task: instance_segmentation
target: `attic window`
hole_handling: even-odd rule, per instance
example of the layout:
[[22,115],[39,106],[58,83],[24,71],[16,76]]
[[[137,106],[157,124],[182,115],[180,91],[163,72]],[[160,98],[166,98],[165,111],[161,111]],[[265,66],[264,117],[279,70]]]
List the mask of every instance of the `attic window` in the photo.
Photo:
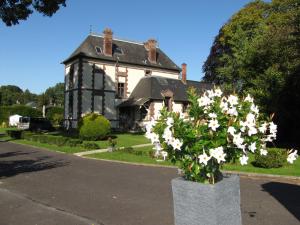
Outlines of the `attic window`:
[[102,54],[102,50],[101,47],[97,46],[95,48],[97,54]]
[[120,47],[116,46],[115,45],[114,52],[116,54],[124,54],[122,49]]

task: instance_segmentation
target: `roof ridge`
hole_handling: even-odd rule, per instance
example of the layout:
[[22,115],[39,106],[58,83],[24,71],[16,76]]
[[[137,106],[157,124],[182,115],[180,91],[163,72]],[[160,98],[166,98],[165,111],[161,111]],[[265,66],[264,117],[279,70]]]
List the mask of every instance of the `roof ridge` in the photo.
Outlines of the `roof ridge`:
[[[131,40],[117,37],[113,37],[113,40],[120,41],[124,42],[129,43],[140,45],[144,45],[144,43],[142,42]],[[96,33],[91,33],[88,35],[98,37],[104,38],[102,37],[104,36]]]

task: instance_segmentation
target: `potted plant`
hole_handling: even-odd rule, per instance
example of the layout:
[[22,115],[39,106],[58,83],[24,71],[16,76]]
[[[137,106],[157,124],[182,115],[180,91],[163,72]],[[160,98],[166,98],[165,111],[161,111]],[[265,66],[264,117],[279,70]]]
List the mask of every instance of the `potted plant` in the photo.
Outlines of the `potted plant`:
[[[175,225],[241,225],[239,176],[235,175],[226,175],[221,173],[221,168],[224,163],[239,160],[242,165],[247,164],[249,152],[259,152],[262,156],[268,153],[266,143],[276,139],[277,127],[272,121],[272,116],[266,120],[260,113],[251,96],[240,98],[235,95],[225,96],[219,88],[203,92],[202,96],[198,96],[194,89],[188,90],[189,104],[187,116],[181,113],[168,112],[165,108],[157,120],[151,120],[146,126],[146,135],[159,149],[168,152],[168,157],[173,163],[177,163],[182,171],[183,177],[172,180]],[[288,161],[293,162],[297,157],[297,151],[291,151],[288,156]]]
[[115,149],[115,147],[117,143],[118,142],[110,137],[108,139],[109,148],[108,146],[108,152],[113,152]]

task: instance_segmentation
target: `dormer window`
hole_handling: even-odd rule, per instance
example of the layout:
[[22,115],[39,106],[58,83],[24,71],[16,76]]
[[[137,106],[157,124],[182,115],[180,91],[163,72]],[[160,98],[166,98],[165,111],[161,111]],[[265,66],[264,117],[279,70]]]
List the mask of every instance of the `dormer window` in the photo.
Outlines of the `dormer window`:
[[115,46],[114,51],[115,54],[124,54],[122,49],[118,46]]
[[101,47],[97,46],[95,48],[97,54],[102,54],[102,50]]

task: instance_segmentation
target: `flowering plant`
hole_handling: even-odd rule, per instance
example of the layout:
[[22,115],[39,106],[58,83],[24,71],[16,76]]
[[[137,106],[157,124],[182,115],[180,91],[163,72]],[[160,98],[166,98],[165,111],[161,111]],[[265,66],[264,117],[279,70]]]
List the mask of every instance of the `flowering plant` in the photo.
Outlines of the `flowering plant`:
[[[265,121],[263,117],[259,112],[259,108],[254,103],[253,98],[249,95],[242,99],[235,95],[231,95],[225,96],[219,88],[205,91],[202,96],[198,96],[193,88],[188,93],[190,103],[187,117],[182,113],[168,112],[165,108],[160,112],[161,114],[157,120],[152,119],[146,126],[146,137],[150,139],[155,146],[156,150],[156,155],[162,152],[166,156],[174,163],[179,162],[179,166],[187,180],[213,184],[223,178],[220,169],[225,162],[231,162],[239,159],[241,165],[247,164],[249,152],[264,155],[268,153],[266,146],[266,142],[271,142],[276,139],[277,125],[272,122],[272,117]],[[288,152],[287,161],[291,163],[297,158],[297,150]]]

